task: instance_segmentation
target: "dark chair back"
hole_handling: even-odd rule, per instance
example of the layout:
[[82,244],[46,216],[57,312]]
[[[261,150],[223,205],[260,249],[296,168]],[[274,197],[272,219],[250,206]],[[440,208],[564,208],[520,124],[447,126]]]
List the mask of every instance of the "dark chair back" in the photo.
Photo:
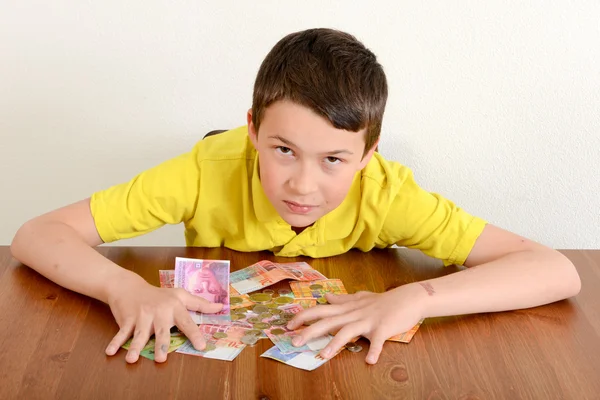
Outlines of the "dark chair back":
[[219,134],[228,131],[226,130],[215,130],[208,132],[203,138],[203,139],[207,137]]

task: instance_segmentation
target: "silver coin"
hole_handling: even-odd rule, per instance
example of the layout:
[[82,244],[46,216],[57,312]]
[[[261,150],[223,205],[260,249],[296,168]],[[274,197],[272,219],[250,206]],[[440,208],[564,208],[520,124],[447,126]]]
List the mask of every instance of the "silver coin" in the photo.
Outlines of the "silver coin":
[[253,335],[246,335],[241,338],[241,342],[249,346],[254,346],[258,341],[258,340],[257,336]]
[[362,351],[362,346],[358,345],[357,345],[350,347],[345,347],[350,351],[356,353]]

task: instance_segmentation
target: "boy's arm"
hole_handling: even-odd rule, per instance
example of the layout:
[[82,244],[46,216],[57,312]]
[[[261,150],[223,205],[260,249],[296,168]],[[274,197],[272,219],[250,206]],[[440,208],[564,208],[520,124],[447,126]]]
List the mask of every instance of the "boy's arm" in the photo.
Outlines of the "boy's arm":
[[186,310],[217,312],[223,305],[210,303],[181,289],[160,289],[149,284],[138,275],[121,267],[100,255],[93,247],[103,243],[96,229],[90,206],[90,200],[86,199],[35,218],[25,223],[18,231],[11,245],[11,252],[15,258],[61,286],[108,303],[120,329],[107,348],[106,353],[111,356],[133,335],[133,339],[126,358],[127,362],[135,362],[153,332],[156,336],[156,361],[161,362],[166,360],[171,327],[176,324],[198,349],[203,349],[205,344],[202,336]]
[[96,229],[90,210],[90,200],[86,199],[37,217],[25,223],[17,232],[11,245],[11,251],[14,257],[54,282],[64,287],[107,303],[110,289],[114,287],[115,282],[129,282],[133,284],[144,283],[143,279],[137,275],[116,265],[98,253],[93,248],[103,243]]
[[441,259],[446,263],[478,268],[427,281],[420,285],[430,286],[427,304],[431,309],[427,312],[428,316],[454,315],[464,313],[506,310],[533,306],[552,302],[578,294],[580,287],[579,276],[571,262],[559,252],[510,232],[487,223],[480,218],[474,217],[449,200],[437,194],[426,191],[417,184],[411,170],[400,168],[396,179],[399,188],[382,230],[382,235],[389,243],[419,249],[430,256]]
[[349,340],[360,335],[368,338],[371,343],[366,362],[377,363],[384,341],[393,335],[407,331],[423,318],[528,308],[545,304],[576,295],[581,287],[580,279],[572,263],[561,253],[507,231],[488,224],[479,236],[465,263],[470,269],[438,278],[404,285],[384,293],[360,292],[352,295],[326,296],[331,306],[311,308],[300,313],[288,324],[288,329],[295,329],[307,321],[320,320],[304,329],[293,341],[294,345],[301,346],[311,339],[329,332],[339,332],[320,354],[324,357],[330,357]]
[[478,238],[465,263],[469,269],[453,274],[419,283],[429,295],[424,298],[424,317],[429,317],[510,310],[533,307],[564,299],[575,295],[580,291],[581,285],[579,275],[570,260],[557,251],[492,225],[488,224]]

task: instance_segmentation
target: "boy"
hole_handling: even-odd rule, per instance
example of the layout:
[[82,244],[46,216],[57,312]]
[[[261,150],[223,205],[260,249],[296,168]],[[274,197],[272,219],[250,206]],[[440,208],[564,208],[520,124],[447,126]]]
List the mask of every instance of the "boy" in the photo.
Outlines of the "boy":
[[579,275],[569,260],[556,251],[496,227],[470,215],[441,196],[424,191],[415,183],[411,171],[398,163],[386,161],[376,152],[387,96],[386,77],[375,56],[358,41],[346,33],[327,29],[313,29],[288,35],[278,42],[263,61],[255,82],[252,107],[247,114],[247,125],[203,140],[189,152],[138,175],[129,182],[99,192],[86,199],[27,221],[18,231],[11,246],[14,257],[60,285],[108,303],[120,329],[105,351],[111,356],[133,335],[126,362],[135,362],[153,332],[156,337],[156,362],[166,361],[170,327],[177,325],[199,350],[204,348],[203,340],[185,309],[212,313],[220,310],[222,305],[205,301],[180,289],[162,289],[149,285],[140,277],[102,257],[92,247],[146,233],[166,224],[184,223],[187,246],[224,246],[241,251],[269,250],[280,256],[330,257],[354,248],[366,251],[395,244],[418,249],[449,264],[477,267],[428,281],[404,285],[384,293],[361,293],[326,298],[332,305],[306,310],[289,323],[292,330],[308,320],[320,319],[304,330],[296,345],[329,331],[340,331],[321,354],[327,358],[351,338],[362,334],[371,341],[367,362],[376,363],[385,339],[407,330],[421,318],[524,308],[545,304],[576,295],[580,289]]

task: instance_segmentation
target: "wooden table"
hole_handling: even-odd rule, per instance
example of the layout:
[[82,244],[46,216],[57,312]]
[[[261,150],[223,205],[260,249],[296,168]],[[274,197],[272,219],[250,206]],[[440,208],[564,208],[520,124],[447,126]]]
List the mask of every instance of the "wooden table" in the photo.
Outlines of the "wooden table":
[[[426,319],[410,344],[387,342],[379,362],[374,367],[365,363],[367,340],[359,339],[365,349],[359,353],[343,352],[315,371],[307,372],[258,356],[272,346],[269,340],[262,340],[254,347],[247,347],[232,363],[172,353],[163,365],[143,358],[132,366],[125,362],[123,349],[114,357],[105,356],[104,349],[117,330],[109,308],[104,304],[62,288],[11,258],[9,248],[0,246],[0,355],[0,399],[257,399],[369,399],[373,398],[416,399],[600,399],[600,251],[563,251],[577,266],[583,282],[582,292],[575,298],[528,310],[432,319]],[[340,278],[350,291],[365,290],[382,291],[399,285],[459,271],[457,267],[442,268],[439,263],[416,252],[403,249],[390,249],[363,253],[356,251],[329,259],[296,258],[306,261],[330,278]],[[127,247],[99,247],[98,251],[125,268],[131,269],[155,285],[159,284],[158,269],[173,269],[175,256],[231,260],[232,270],[240,269],[262,259],[279,260],[270,253],[240,253],[224,249]],[[293,261],[283,257],[282,262]]]

